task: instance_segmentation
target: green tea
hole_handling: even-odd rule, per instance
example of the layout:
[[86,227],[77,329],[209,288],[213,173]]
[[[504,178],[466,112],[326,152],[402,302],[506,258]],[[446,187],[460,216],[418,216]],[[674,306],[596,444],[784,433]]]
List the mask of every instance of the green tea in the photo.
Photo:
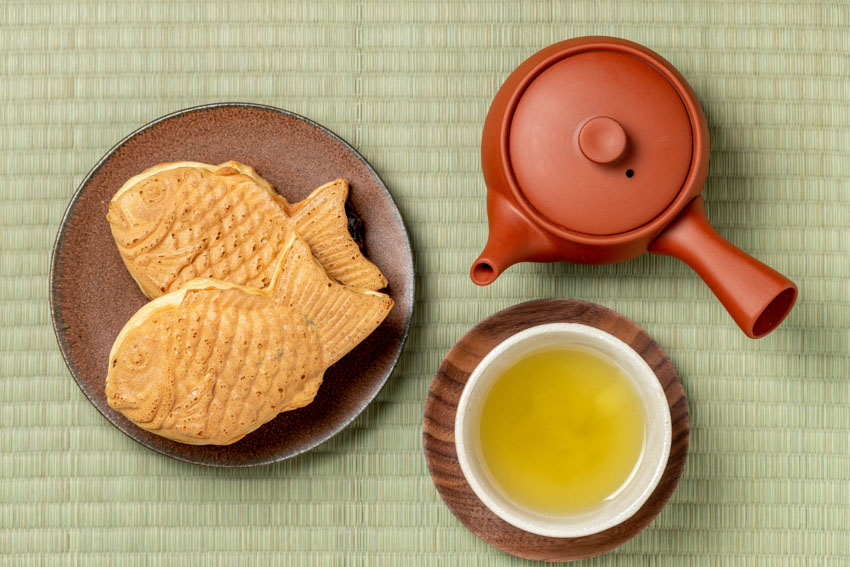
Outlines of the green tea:
[[557,349],[534,353],[519,361],[498,377],[483,404],[480,425],[481,448],[486,466],[498,486],[515,503],[530,510],[555,515],[580,513],[597,507],[614,494],[627,480],[641,458],[645,439],[646,417],[643,404],[633,384],[618,366],[591,352],[575,349]]

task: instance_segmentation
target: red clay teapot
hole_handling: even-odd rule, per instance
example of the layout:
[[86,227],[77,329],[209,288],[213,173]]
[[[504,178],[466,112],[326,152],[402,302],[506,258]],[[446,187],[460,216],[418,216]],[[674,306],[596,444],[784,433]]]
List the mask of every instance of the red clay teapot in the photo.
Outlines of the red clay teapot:
[[653,51],[630,41],[608,37],[583,37],[557,43],[536,53],[517,68],[498,91],[486,118],[482,139],[482,163],[487,192],[489,239],[483,252],[471,267],[471,278],[477,285],[489,285],[510,265],[524,261],[544,262],[565,260],[588,264],[614,263],[634,258],[647,251],[677,257],[692,267],[708,285],[743,331],[751,338],[763,337],[778,326],[796,302],[797,289],[792,281],[725,241],[709,224],[700,194],[708,173],[709,141],[705,115],[691,88],[671,64]]

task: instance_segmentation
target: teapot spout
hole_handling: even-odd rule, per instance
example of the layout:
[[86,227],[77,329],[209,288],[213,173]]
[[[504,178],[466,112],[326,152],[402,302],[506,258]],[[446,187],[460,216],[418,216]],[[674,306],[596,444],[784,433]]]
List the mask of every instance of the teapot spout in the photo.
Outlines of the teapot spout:
[[508,268],[517,263],[527,261],[546,262],[560,259],[556,243],[526,219],[508,202],[491,194],[488,198],[489,233],[487,244],[483,251],[473,264],[470,271],[470,277],[475,284],[482,286],[488,285],[494,281]]
[[481,255],[475,260],[470,271],[470,277],[474,283],[480,286],[488,285],[497,279],[505,269],[518,262],[520,260],[514,257],[513,251],[503,246],[494,244],[491,236]]

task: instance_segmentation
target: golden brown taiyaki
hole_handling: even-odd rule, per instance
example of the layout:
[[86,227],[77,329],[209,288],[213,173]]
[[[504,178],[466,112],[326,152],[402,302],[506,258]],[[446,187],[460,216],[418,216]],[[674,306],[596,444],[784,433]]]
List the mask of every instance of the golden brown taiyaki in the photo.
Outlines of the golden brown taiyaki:
[[380,324],[394,304],[386,294],[344,286],[330,279],[310,253],[309,246],[291,230],[286,236],[268,287],[260,289],[208,279],[196,279],[177,291],[162,296],[141,308],[127,323],[117,337],[110,352],[106,389],[108,404],[143,429],[185,444],[231,444],[283,412],[310,404],[320,386],[325,369],[347,353]]
[[211,278],[256,288],[268,286],[275,268],[274,260],[279,254],[286,234],[293,228],[300,233],[330,276],[343,284],[364,289],[376,290],[385,287],[387,282],[380,270],[365,257],[348,232],[344,206],[348,193],[348,182],[341,178],[320,187],[299,204],[290,204],[250,167],[231,160],[216,166],[194,162],[165,163],[150,168],[128,180],[111,199],[107,216],[115,240],[125,264],[145,295],[154,298],[175,290],[194,278]]

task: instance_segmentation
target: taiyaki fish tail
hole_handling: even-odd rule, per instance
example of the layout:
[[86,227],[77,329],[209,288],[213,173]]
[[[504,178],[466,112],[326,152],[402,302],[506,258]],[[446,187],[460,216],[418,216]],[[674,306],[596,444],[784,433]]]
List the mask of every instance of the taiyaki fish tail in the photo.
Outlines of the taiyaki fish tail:
[[291,219],[297,231],[310,247],[313,254],[331,278],[351,287],[377,291],[387,286],[387,280],[378,268],[362,254],[361,250],[348,231],[348,221],[345,209],[345,203],[348,197],[349,185],[345,179],[337,179],[316,189],[295,207],[289,206],[292,211]]
[[350,351],[380,325],[393,307],[393,300],[386,294],[369,290],[359,289],[341,284],[332,279],[312,255],[310,246],[298,235],[293,233],[284,249],[283,256],[275,274],[272,286],[272,295],[279,304],[286,308],[299,311],[317,327],[323,348],[324,363],[328,368]]

